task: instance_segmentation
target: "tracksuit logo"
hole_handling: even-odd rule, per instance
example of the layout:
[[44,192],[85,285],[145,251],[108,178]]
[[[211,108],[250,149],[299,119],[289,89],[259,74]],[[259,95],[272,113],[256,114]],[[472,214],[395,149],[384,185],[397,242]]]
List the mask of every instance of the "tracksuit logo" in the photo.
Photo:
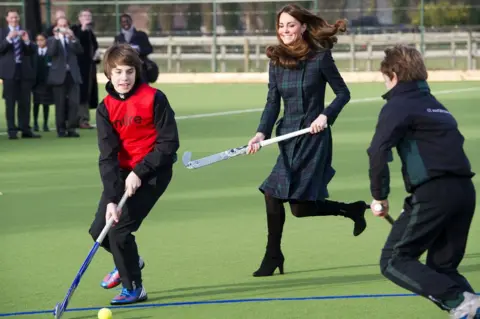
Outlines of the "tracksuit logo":
[[142,124],[143,118],[140,116],[127,116],[127,115],[122,118],[117,120],[114,120],[113,122],[113,126],[116,128],[120,128],[128,126],[132,124],[134,124],[138,125]]

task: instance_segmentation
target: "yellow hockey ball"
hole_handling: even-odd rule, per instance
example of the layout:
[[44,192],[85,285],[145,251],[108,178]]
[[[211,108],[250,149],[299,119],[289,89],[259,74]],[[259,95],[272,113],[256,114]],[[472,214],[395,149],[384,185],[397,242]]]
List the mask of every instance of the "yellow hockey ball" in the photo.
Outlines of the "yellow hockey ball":
[[110,309],[106,308],[103,308],[99,310],[98,315],[98,319],[112,319],[112,313]]

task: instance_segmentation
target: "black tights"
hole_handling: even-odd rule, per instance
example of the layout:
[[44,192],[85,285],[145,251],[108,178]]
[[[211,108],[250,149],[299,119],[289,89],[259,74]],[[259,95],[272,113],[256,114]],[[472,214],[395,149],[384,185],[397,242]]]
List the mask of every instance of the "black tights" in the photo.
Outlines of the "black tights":
[[[291,209],[292,214],[296,217],[325,216],[338,215],[347,217],[352,204],[348,204],[329,200],[321,201],[307,201],[289,200],[289,204]],[[283,201],[277,198],[265,195],[265,198],[267,214],[280,215],[285,216],[285,211]]]
[[[354,212],[358,210],[365,203],[361,202],[349,203],[344,203],[327,200],[323,201],[304,201],[290,200],[289,204],[293,215],[298,218],[314,216],[342,216],[354,219]],[[279,254],[283,229],[285,221],[285,214],[284,201],[268,195],[265,195],[267,218],[268,236],[267,251],[274,254]]]
[[[34,125],[38,126],[38,120],[40,104],[39,103],[35,103],[33,106]],[[43,109],[44,125],[45,127],[48,123],[49,111],[49,105],[47,104],[43,104]]]

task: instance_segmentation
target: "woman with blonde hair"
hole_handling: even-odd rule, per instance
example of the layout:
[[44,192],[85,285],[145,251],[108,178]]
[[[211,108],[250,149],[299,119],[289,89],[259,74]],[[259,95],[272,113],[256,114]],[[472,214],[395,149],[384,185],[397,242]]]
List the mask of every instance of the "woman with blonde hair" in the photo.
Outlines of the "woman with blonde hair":
[[[328,24],[324,19],[295,4],[288,4],[278,12],[276,21],[278,44],[267,48],[267,55],[270,59],[269,78],[267,101],[256,134],[248,143],[248,153],[253,154],[259,150],[259,142],[269,138],[279,115],[281,98],[284,103],[284,116],[279,120],[275,135],[281,135],[307,127],[311,127],[311,134],[298,137],[279,143],[280,154],[271,173],[259,189],[264,194],[266,206],[268,233],[266,252],[260,267],[253,276],[271,276],[277,267],[283,275],[284,256],[281,250],[281,241],[285,219],[284,203],[289,202],[292,214],[297,217],[324,216],[343,216],[354,221],[354,236],[360,235],[366,229],[365,210],[369,207],[366,202],[361,200],[351,203],[344,203],[327,200],[329,196],[327,188],[335,173],[332,167],[332,138],[330,126],[334,124],[341,111],[350,99],[350,93],[333,60],[331,50],[337,41],[336,34],[347,29],[345,21],[339,20],[333,25]],[[325,91],[327,82],[337,97],[325,108]]]

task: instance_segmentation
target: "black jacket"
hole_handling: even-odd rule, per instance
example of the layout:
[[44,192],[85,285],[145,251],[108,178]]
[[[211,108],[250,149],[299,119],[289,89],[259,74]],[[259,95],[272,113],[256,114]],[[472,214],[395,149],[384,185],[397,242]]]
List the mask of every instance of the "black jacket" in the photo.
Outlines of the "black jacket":
[[[153,48],[149,40],[148,36],[145,32],[137,30],[134,28],[132,37],[131,38],[129,44],[134,45],[138,45],[139,47],[139,55],[143,61],[147,56],[153,52]],[[123,33],[119,33],[116,37],[115,35],[114,44],[121,43],[127,43],[127,42]]]
[[379,200],[387,199],[389,192],[389,173],[388,162],[392,160],[391,155],[391,149],[396,148],[402,164],[402,173],[406,191],[411,193],[419,186],[435,178],[447,175],[454,176],[462,176],[471,178],[475,175],[471,170],[470,163],[464,151],[464,138],[460,132],[455,118],[431,93],[426,80],[416,82],[400,82],[382,97],[387,100],[380,113],[375,133],[367,152],[369,156],[369,172],[371,192],[374,199]]
[[[0,79],[6,80],[13,79],[15,75],[16,67],[14,49],[14,44],[9,42],[6,38],[10,31],[8,27],[0,29]],[[27,80],[35,80],[35,70],[31,59],[34,54],[35,46],[31,36],[30,37],[30,41],[28,45],[21,39],[21,69],[22,79]]]
[[[174,113],[165,94],[157,89],[151,109],[154,120],[152,124],[154,125],[157,133],[155,144],[152,151],[145,156],[133,169],[137,176],[144,182],[161,175],[162,171],[167,167],[171,167],[177,160],[177,151],[179,147],[179,139],[177,126]],[[107,110],[103,99],[96,110],[96,119],[98,139],[98,144],[100,152],[99,161],[99,167],[101,178],[104,188],[104,195],[111,202],[118,203],[124,191],[123,184],[124,182],[121,177],[125,171],[120,168],[120,164],[118,156],[123,143],[120,139]],[[130,92],[122,96],[117,93],[109,81],[106,85],[106,92],[116,100],[128,100],[134,93],[141,83],[137,82]]]

